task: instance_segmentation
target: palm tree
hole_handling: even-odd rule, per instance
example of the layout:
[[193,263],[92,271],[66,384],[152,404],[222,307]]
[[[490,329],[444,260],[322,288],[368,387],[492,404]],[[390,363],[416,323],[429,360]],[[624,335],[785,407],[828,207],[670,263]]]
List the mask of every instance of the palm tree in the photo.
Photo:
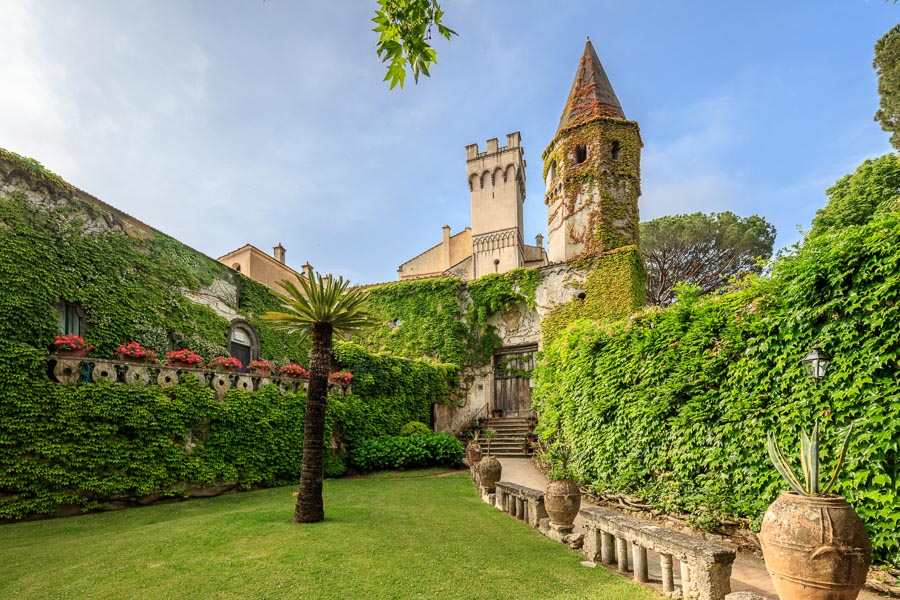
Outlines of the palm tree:
[[369,324],[371,319],[367,309],[367,294],[361,289],[347,289],[350,283],[341,277],[322,276],[308,267],[306,277],[297,276],[297,284],[287,279],[278,282],[286,291],[288,295],[280,295],[286,312],[268,312],[261,315],[262,319],[273,322],[277,327],[290,333],[301,333],[300,344],[311,335],[312,339],[309,367],[310,372],[306,408],[300,484],[294,518],[295,523],[319,522],[325,519],[322,492],[325,418],[328,390],[328,378],[331,359],[333,334],[354,331]]

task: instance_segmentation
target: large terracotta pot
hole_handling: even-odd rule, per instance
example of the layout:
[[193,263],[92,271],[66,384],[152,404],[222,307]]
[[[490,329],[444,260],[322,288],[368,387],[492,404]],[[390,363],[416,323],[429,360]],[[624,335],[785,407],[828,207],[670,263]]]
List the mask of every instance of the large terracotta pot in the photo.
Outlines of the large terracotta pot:
[[561,526],[571,526],[579,512],[581,500],[581,492],[576,482],[570,479],[549,481],[544,496],[545,508],[553,524]]
[[493,492],[496,486],[496,482],[500,480],[502,472],[502,465],[494,456],[485,456],[478,464],[478,470],[481,487],[488,492]]
[[481,461],[483,456],[481,446],[476,442],[472,441],[467,445],[466,450],[466,457],[468,465],[471,466]]
[[792,492],[784,492],[768,509],[763,519],[759,536],[767,569],[781,600],[854,600],[865,582],[873,548],[861,520],[843,497],[832,495],[824,497],[805,497]]

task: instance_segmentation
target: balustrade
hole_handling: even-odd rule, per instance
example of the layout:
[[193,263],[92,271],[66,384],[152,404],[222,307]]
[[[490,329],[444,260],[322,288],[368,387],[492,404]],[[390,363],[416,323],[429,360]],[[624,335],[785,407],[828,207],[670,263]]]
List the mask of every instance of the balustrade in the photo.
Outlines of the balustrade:
[[[251,393],[268,384],[276,384],[281,393],[290,393],[306,390],[308,381],[301,379],[276,376],[264,376],[242,373],[236,373],[207,369],[194,369],[147,363],[138,363],[86,357],[74,357],[50,355],[52,377],[58,384],[71,385],[79,383],[119,382],[131,386],[146,386],[152,383],[164,388],[168,388],[183,382],[185,377],[193,377],[203,385],[208,386],[216,392],[217,398],[222,399],[227,391],[235,387]],[[345,394],[349,393],[349,386],[330,384],[330,390],[340,390]]]

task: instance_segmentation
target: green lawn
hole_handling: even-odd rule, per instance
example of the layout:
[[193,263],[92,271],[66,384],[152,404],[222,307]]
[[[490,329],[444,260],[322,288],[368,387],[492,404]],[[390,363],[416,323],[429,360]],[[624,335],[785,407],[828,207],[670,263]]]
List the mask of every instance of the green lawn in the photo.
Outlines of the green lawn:
[[465,472],[439,477],[363,478],[325,481],[326,522],[309,525],[292,524],[293,488],[282,488],[84,516],[0,526],[0,598],[467,598],[596,598],[619,600],[655,598],[652,593],[602,569],[580,567],[581,556],[482,502]]

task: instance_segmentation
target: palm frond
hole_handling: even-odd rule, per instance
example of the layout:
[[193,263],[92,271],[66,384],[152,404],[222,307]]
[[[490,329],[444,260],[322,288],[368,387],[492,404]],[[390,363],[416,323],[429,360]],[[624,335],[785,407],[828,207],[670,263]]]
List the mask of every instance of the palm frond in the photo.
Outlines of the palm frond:
[[278,282],[285,290],[287,294],[278,294],[282,301],[283,311],[271,311],[261,315],[262,319],[271,322],[281,329],[290,333],[299,333],[301,342],[310,335],[315,324],[324,323],[332,325],[334,332],[339,333],[354,331],[370,325],[373,319],[367,309],[368,294],[362,289],[348,289],[350,283],[342,277],[324,276],[308,268],[305,277],[297,276],[296,281],[285,279]]

